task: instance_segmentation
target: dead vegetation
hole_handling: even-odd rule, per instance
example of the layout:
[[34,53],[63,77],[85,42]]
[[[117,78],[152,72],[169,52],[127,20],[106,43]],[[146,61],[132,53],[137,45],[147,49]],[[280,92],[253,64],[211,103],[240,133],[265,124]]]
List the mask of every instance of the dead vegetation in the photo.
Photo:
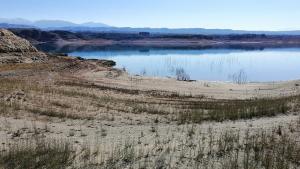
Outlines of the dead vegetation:
[[300,148],[299,141],[300,123],[297,121],[292,124],[293,128],[278,126],[268,129],[258,129],[254,130],[250,128],[242,131],[232,129],[218,132],[212,128],[208,128],[205,132],[198,127],[189,125],[181,128],[178,134],[184,137],[166,135],[166,137],[155,136],[155,141],[151,147],[143,145],[139,140],[127,140],[123,143],[102,150],[99,142],[93,145],[77,148],[66,140],[61,139],[52,141],[38,138],[21,142],[17,142],[8,146],[4,146],[0,152],[0,165],[7,169],[24,168],[86,168],[86,169],[101,168],[180,168],[184,166],[188,168],[221,168],[225,169],[242,168],[283,169],[296,168],[300,167]]
[[[46,84],[42,83],[30,83],[29,81],[17,79],[4,79],[0,84],[3,97],[0,101],[2,106],[1,112],[4,114],[10,111],[24,110],[27,112],[52,117],[77,119],[92,118],[100,111],[115,111],[123,113],[159,115],[169,121],[176,121],[180,124],[189,123],[200,123],[204,121],[216,121],[221,122],[227,120],[249,119],[261,117],[271,117],[280,114],[285,114],[298,109],[299,105],[299,96],[292,96],[277,98],[262,98],[243,100],[219,100],[209,99],[202,96],[183,96],[172,94],[160,94],[143,91],[138,92],[130,91],[126,89],[120,89],[75,83],[75,86],[65,82],[61,83],[58,79],[54,82]],[[17,93],[13,91],[22,91]],[[74,104],[75,103],[80,103],[80,105]]]
[[74,150],[72,146],[68,143],[64,141],[60,140],[51,140],[53,141],[42,139],[38,139],[33,140],[29,140],[10,145],[5,149],[0,152],[0,166],[6,169],[21,169],[28,168],[35,169],[46,168],[57,169],[66,168],[71,165],[74,158]]

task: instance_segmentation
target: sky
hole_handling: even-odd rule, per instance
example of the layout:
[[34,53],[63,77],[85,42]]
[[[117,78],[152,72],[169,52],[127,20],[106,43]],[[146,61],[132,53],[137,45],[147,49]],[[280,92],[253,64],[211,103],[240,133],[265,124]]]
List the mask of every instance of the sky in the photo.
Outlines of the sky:
[[248,30],[300,30],[300,0],[0,0],[0,18],[22,18],[32,20],[54,19],[70,21],[77,23],[81,23],[90,21],[103,23],[114,26],[123,27],[142,27],[165,28],[214,28],[225,29]]

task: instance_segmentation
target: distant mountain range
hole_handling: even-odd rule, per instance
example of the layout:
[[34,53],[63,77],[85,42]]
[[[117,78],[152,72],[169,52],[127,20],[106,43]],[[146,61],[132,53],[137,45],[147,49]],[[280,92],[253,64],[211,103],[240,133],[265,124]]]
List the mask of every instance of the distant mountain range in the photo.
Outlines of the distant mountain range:
[[31,21],[24,19],[21,18],[11,19],[0,18],[0,23],[3,24],[8,24],[5,26],[16,26],[21,25],[23,28],[24,26],[31,27],[45,29],[51,29],[67,27],[85,27],[89,28],[98,27],[111,27],[107,25],[102,23],[89,22],[80,24],[77,24],[72,22],[60,20],[47,20]]
[[90,22],[79,24],[61,20],[49,20],[31,21],[24,19],[20,18],[14,19],[8,19],[0,18],[0,28],[33,28],[45,30],[62,30],[76,32],[87,32],[85,31],[94,32],[101,32],[124,33],[131,33],[148,32],[154,34],[192,34],[213,35],[217,35],[240,34],[255,34],[278,35],[300,35],[300,30],[290,31],[246,31],[242,30],[222,29],[214,29],[192,28],[180,28],[176,29],[162,28],[142,28],[120,27],[115,27],[111,26],[101,23]]

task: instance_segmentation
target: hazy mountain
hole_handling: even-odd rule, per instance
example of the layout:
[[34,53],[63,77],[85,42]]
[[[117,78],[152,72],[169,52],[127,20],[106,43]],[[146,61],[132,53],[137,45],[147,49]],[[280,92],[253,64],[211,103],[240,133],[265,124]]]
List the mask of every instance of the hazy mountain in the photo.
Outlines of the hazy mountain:
[[24,25],[32,27],[37,27],[43,29],[49,28],[50,29],[56,28],[71,27],[89,27],[87,28],[94,27],[109,27],[108,25],[101,23],[89,22],[81,24],[79,24],[67,21],[59,20],[47,20],[31,21],[24,19],[20,18],[12,19],[0,18],[0,23],[6,24],[19,25]]
[[76,32],[84,32],[88,31],[93,32],[101,32],[124,33],[132,33],[147,32],[159,34],[192,34],[215,35],[238,34],[256,34],[279,35],[300,35],[300,31],[297,30],[293,31],[246,31],[242,30],[220,29],[214,29],[192,28],[180,28],[176,29],[162,28],[142,28],[120,27],[114,27],[101,23],[90,22],[79,24],[67,21],[59,20],[42,20],[34,22],[20,18],[12,19],[6,19],[0,18],[0,27],[5,28],[24,28],[28,27],[39,28],[45,30],[62,30]]
[[87,27],[109,27],[111,26],[102,23],[90,22],[85,22],[87,23],[80,24],[80,26]]
[[0,28],[6,28],[4,29],[15,28],[35,28],[37,27],[27,25],[13,24],[5,23],[1,23],[0,21]]
[[41,28],[52,28],[67,27],[73,27],[77,26],[77,24],[70,22],[58,20],[39,20],[41,21],[37,21],[32,24],[35,26]]
[[20,18],[8,19],[4,18],[0,18],[0,23],[3,23],[15,25],[31,25],[34,23],[30,21],[25,19]]

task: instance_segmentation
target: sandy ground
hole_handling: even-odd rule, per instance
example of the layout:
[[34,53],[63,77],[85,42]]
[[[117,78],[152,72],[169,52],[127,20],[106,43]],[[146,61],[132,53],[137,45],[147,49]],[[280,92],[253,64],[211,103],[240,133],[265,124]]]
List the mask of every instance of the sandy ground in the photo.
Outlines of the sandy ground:
[[[123,143],[128,140],[138,140],[142,132],[145,135],[142,139],[143,144],[152,144],[157,134],[163,139],[166,139],[172,136],[172,134],[177,133],[175,139],[182,139],[186,136],[184,134],[188,128],[192,126],[191,124],[182,125],[172,124],[146,124],[131,125],[129,124],[121,124],[116,121],[114,122],[94,120],[88,120],[84,121],[80,120],[68,120],[64,121],[58,120],[51,121],[45,120],[39,121],[29,118],[18,119],[11,117],[0,117],[0,133],[1,139],[0,143],[6,143],[6,139],[19,140],[23,140],[30,139],[36,132],[39,134],[49,138],[68,138],[74,142],[82,146],[86,144],[93,145],[100,143],[109,150],[113,144]],[[211,127],[215,134],[217,134],[225,131],[236,130],[243,132],[249,129],[255,130],[258,129],[271,129],[274,127],[280,126],[287,127],[288,123],[293,123],[297,121],[300,115],[292,115],[282,115],[271,118],[263,118],[248,120],[229,121],[221,123],[213,122],[205,122],[202,124],[198,124],[192,125],[198,133],[206,133]],[[152,132],[151,129],[154,125],[158,132]],[[15,136],[16,132],[20,132],[20,136]],[[74,131],[74,135],[70,134]],[[104,129],[106,134],[103,133]]]
[[300,88],[298,84],[300,84],[300,80],[292,81],[279,82],[259,83],[253,83],[239,84],[228,82],[199,81],[189,82],[177,81],[176,79],[135,76],[128,75],[127,73],[121,73],[119,77],[108,71],[95,71],[93,72],[82,72],[79,77],[81,77],[84,79],[92,81],[96,84],[119,87],[119,88],[136,89],[146,91],[152,90],[165,91],[176,92],[183,95],[204,96],[209,98],[220,99],[248,99],[252,98],[273,97],[279,97],[300,94]]

